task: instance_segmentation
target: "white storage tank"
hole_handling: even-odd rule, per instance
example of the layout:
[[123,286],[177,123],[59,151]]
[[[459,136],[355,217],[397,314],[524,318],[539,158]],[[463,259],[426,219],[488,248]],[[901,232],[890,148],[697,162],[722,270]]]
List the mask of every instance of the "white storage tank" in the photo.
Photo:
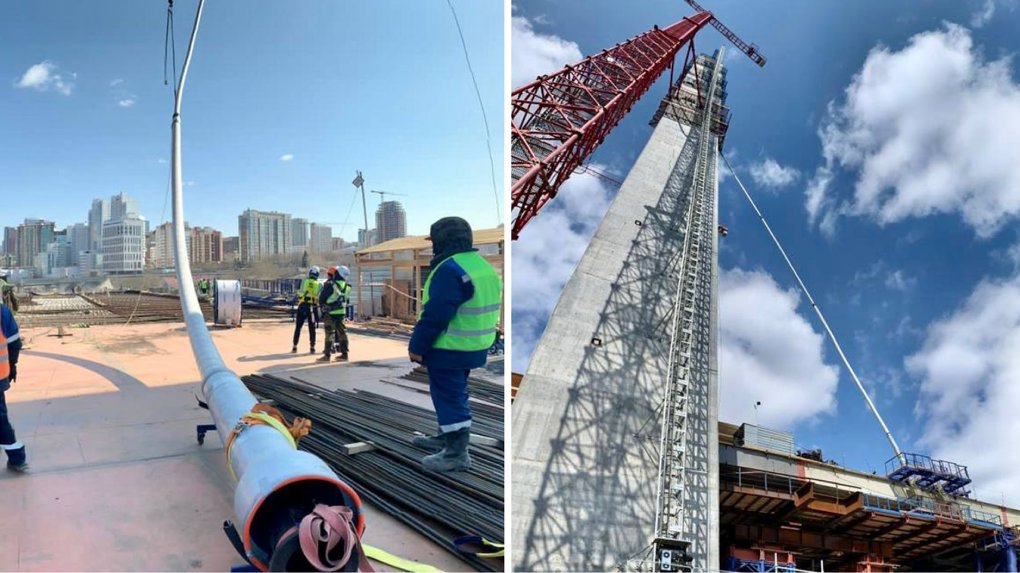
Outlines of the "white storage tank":
[[215,280],[213,291],[213,324],[233,327],[240,326],[242,319],[241,312],[242,308],[241,287],[240,280]]

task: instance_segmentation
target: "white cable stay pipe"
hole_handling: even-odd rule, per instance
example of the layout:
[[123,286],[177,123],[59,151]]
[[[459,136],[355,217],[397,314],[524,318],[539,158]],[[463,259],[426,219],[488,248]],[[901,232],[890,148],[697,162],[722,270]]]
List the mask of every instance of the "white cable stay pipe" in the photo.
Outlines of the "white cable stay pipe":
[[903,460],[903,455],[893,436],[844,353],[838,341],[825,318],[821,310],[811,295],[784,249],[744,185],[724,154],[720,154],[724,159],[727,167],[734,178],[780,252],[793,275],[812,307],[849,374],[861,393],[870,409],[878,421],[897,458]]
[[[250,425],[236,435],[227,461],[237,478],[234,500],[236,527],[248,559],[261,570],[311,570],[310,564],[303,558],[296,535],[286,536],[284,532],[296,515],[303,516],[312,510],[316,502],[351,507],[359,534],[365,521],[357,494],[336,476],[326,463],[312,454],[294,449],[281,433],[267,425]],[[199,0],[192,32],[176,92],[172,126],[172,190],[174,251],[181,304],[192,349],[202,377],[202,390],[219,434],[224,444],[244,415],[250,412],[257,401],[237,375],[226,366],[213,341],[199,304],[186,247],[182,182],[180,113],[182,97],[202,15],[204,0]],[[357,567],[356,558],[349,566]]]

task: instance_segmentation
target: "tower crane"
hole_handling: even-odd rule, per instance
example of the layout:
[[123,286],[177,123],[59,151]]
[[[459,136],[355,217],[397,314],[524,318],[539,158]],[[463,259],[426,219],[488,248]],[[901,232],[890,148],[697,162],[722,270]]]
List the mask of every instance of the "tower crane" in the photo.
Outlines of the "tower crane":
[[407,194],[373,190],[369,192],[380,195],[380,203],[385,202],[385,195],[397,195],[404,196]]
[[651,30],[552,74],[541,76],[534,81],[513,91],[511,97],[512,238],[516,240],[524,227],[556,194],[560,187],[585,161],[640,98],[668,68],[672,71],[676,56],[685,45],[689,47],[679,79],[695,60],[693,38],[705,25],[711,24],[758,65],[763,67],[766,61],[755,45],[746,43],[693,0],[685,0],[698,12],[663,29],[656,26]]

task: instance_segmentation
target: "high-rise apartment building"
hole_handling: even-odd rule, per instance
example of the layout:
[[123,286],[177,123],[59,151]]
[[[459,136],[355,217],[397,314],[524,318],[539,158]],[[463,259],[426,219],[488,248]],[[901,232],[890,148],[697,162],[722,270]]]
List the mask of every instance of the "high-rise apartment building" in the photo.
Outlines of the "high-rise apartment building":
[[402,204],[398,201],[383,201],[378,207],[375,215],[376,221],[376,239],[375,243],[381,243],[389,240],[406,236],[406,214]]
[[189,244],[188,249],[191,262],[198,264],[219,263],[223,262],[223,238],[221,232],[208,227],[197,227],[191,229],[188,235]]
[[377,235],[376,229],[358,229],[358,238],[359,248],[363,248],[374,245],[377,241],[375,239]]
[[[139,214],[137,201],[126,194],[122,193],[109,198],[109,219],[102,223],[101,246],[103,272],[114,274],[139,273],[145,269],[149,225],[147,220]],[[95,214],[102,215],[107,202],[103,200],[94,200],[90,216],[90,227],[96,219]]]
[[[175,267],[173,228],[173,223],[167,222],[158,226],[149,233],[147,242],[148,250],[147,265],[151,268],[162,269]],[[189,253],[191,246],[191,236],[188,232],[189,228],[186,223],[185,229],[186,231],[186,246]]]
[[[90,235],[89,226],[85,223],[77,223],[66,227],[66,233],[69,245],[75,261],[77,261],[77,254],[82,251],[86,251],[91,249]],[[71,265],[76,266],[76,262]]]
[[239,216],[239,258],[242,263],[248,263],[268,259],[274,256],[287,254],[290,250],[292,245],[292,219],[290,214],[274,212],[266,212],[248,209]]
[[113,220],[123,218],[129,215],[135,215],[139,214],[139,209],[137,200],[124,193],[120,193],[111,197],[109,203],[110,207],[109,218]]
[[332,229],[330,226],[313,223],[310,226],[310,230],[308,248],[308,252],[323,253],[327,253],[332,251]]
[[2,253],[17,256],[17,242],[18,232],[17,227],[5,227],[4,230],[3,238]]
[[55,232],[55,226],[53,222],[36,219],[25,219],[24,223],[17,228],[17,265],[24,267],[35,267],[39,253],[45,253],[47,246],[54,242]]
[[309,220],[302,218],[293,218],[291,222],[291,242],[293,249],[301,248],[302,250],[308,245],[310,234]]
[[148,223],[141,215],[127,215],[123,217],[106,222],[103,227],[103,243],[102,259],[103,269],[106,273],[117,274],[139,273],[144,270],[146,257],[146,239]]
[[101,252],[102,248],[102,228],[104,223],[110,219],[110,201],[107,199],[94,199],[89,211],[88,222],[90,246],[91,250],[97,253]]
[[239,236],[223,237],[223,262],[228,263],[233,263],[237,261],[239,257]]

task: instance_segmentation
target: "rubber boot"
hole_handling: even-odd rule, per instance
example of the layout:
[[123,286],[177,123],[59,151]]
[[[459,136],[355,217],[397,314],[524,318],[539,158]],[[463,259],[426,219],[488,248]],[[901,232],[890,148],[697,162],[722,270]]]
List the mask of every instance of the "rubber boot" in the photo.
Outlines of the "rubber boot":
[[29,467],[27,461],[26,450],[23,445],[19,448],[10,450],[5,450],[8,458],[7,465],[8,470],[20,473],[24,473],[28,471]]
[[427,456],[422,459],[422,465],[427,471],[440,472],[466,471],[472,466],[468,450],[468,446],[470,438],[470,428],[462,428],[462,429],[442,434],[445,444],[444,449],[438,453]]
[[445,446],[445,440],[442,433],[431,436],[414,436],[411,441],[413,445],[420,448],[438,451],[443,449]]

